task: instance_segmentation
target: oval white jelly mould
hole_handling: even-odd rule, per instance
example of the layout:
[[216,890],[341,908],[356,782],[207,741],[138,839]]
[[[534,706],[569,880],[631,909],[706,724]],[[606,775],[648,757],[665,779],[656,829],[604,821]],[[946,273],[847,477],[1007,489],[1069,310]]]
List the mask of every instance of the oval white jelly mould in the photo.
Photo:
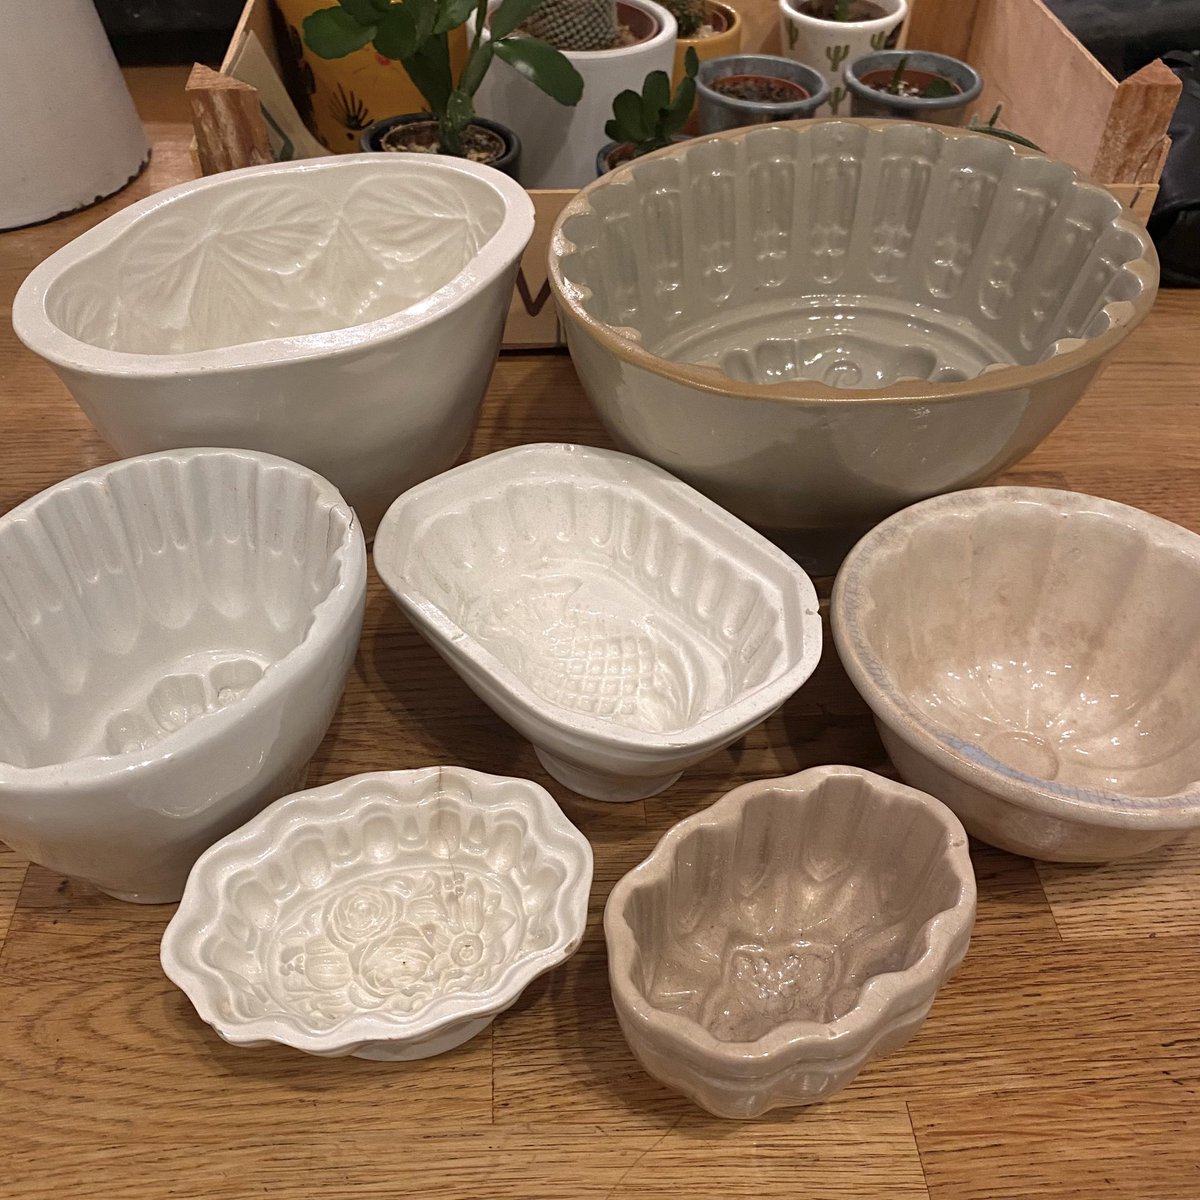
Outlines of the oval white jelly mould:
[[670,786],[684,769],[731,743],[778,708],[812,674],[821,653],[821,627],[815,590],[804,571],[765,539],[673,476],[633,456],[581,446],[540,443],[492,454],[426,482],[393,504],[381,524],[373,558],[381,578],[412,622],[485,702],[533,743],[541,763],[554,778],[587,797],[623,801],[643,798]]
[[100,434],[123,456],[187,445],[233,445],[281,454],[329,477],[355,508],[369,537],[389,503],[406,487],[452,465],[467,442],[493,367],[519,259],[533,230],[533,204],[520,186],[497,171],[460,159],[408,154],[365,154],[255,167],[191,181],[127,207],[59,250],[28,275],[13,304],[13,325],[22,342],[50,361]]

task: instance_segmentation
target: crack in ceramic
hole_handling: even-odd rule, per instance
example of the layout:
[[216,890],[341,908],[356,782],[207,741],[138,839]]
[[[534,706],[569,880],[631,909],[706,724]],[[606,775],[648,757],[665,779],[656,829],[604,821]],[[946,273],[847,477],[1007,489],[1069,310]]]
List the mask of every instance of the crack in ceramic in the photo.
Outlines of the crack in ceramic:
[[933,798],[851,767],[828,767],[741,787],[671,830],[647,860],[615,887],[604,914],[614,1000],[626,1039],[649,1072],[720,1116],[753,1116],[777,1105],[812,1103],[843,1087],[869,1059],[898,1046],[919,1028],[939,986],[965,954],[973,919],[975,890],[964,832],[952,814]]
[[457,469],[405,495],[388,511],[376,550],[377,568],[391,592],[448,661],[489,704],[533,741],[548,771],[570,787],[597,798],[636,799],[669,785],[684,766],[732,740],[779,704],[809,673],[819,654],[819,622],[812,584],[787,557],[677,481],[634,458],[583,447],[543,445],[502,452]]
[[202,856],[163,943],[163,966],[224,1039],[243,1046],[276,1041],[317,1054],[403,1059],[438,1053],[472,1036],[514,1001],[529,981],[571,955],[583,934],[591,876],[591,848],[537,784],[448,767],[365,775],[285,798]]
[[901,768],[960,812],[969,830],[1008,849],[1054,857],[1113,857],[1150,848],[1200,822],[1200,752],[1188,698],[1200,679],[1200,611],[1193,601],[1200,572],[1200,538],[1128,507],[1075,494],[1041,489],[997,488],[949,496],[907,509],[867,537],[848,562],[834,594],[833,623],[843,661],[888,735],[908,742]]

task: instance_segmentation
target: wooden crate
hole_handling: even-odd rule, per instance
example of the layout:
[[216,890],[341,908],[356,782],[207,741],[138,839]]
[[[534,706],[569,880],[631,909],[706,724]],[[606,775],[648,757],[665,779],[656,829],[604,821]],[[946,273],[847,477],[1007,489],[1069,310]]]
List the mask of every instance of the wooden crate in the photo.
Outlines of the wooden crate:
[[[948,53],[972,63],[984,76],[985,88],[977,111],[988,116],[997,104],[1003,104],[1002,124],[1025,135],[1046,151],[1104,185],[1143,222],[1149,216],[1170,144],[1167,128],[1181,89],[1180,81],[1159,61],[1118,83],[1039,0],[910,0],[910,13],[901,41],[911,47]],[[195,156],[199,172],[206,174],[271,160],[270,141],[255,89],[225,75],[246,32],[253,32],[275,64],[279,63],[269,0],[247,0],[221,73],[197,65],[188,83],[196,137]],[[547,280],[546,257],[551,227],[572,192],[533,190],[537,227],[522,262],[504,334],[505,349],[526,349],[561,345],[561,333]],[[777,52],[780,44],[776,0],[729,0],[742,14],[746,30],[743,50]]]

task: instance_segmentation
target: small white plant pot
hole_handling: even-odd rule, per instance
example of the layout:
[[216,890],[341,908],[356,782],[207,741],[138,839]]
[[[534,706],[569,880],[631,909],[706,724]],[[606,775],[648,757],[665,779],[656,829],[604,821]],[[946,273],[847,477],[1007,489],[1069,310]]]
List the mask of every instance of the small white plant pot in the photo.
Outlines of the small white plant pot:
[[633,45],[609,50],[563,53],[585,79],[582,98],[575,107],[561,106],[505,62],[494,60],[476,95],[477,111],[513,130],[523,145],[518,178],[527,189],[582,188],[596,177],[596,154],[609,140],[604,126],[611,117],[614,97],[628,88],[640,91],[647,75],[656,70],[672,73],[678,24],[668,10],[650,0],[618,0],[618,7],[633,10],[652,21],[657,30]]
[[818,18],[801,11],[803,0],[779,0],[783,54],[816,69],[824,76],[830,88],[827,100],[814,116],[850,115],[849,93],[843,75],[846,64],[870,52],[885,49],[890,37],[907,16],[907,0],[872,0],[885,14],[875,19],[843,22]]

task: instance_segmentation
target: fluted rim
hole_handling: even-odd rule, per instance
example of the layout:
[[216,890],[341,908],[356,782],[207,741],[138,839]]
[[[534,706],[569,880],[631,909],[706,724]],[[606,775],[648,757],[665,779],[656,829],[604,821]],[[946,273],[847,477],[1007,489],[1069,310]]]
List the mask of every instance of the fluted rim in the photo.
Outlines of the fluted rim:
[[[586,736],[591,742],[609,748],[651,751],[678,751],[713,744],[737,730],[755,725],[805,684],[820,661],[822,633],[816,589],[803,569],[762,535],[662,468],[629,454],[568,443],[533,443],[497,452],[458,466],[405,492],[389,508],[378,528],[372,555],[378,575],[407,616],[491,678],[518,708],[561,733]],[[681,731],[669,733],[646,732],[564,708],[542,697],[514,670],[427,596],[410,576],[397,548],[411,513],[423,503],[440,499],[448,489],[455,498],[470,486],[471,477],[505,461],[516,479],[538,464],[566,455],[575,459],[570,465],[577,478],[586,478],[588,460],[601,464],[616,464],[645,481],[667,487],[681,512],[698,511],[727,528],[756,558],[769,560],[786,572],[793,589],[788,608],[780,616],[780,625],[791,623],[799,649],[762,684]]]
[[[606,904],[603,923],[609,958],[610,981],[617,1010],[633,1019],[645,1033],[668,1039],[674,1052],[693,1065],[700,1062],[728,1077],[765,1074],[787,1068],[797,1057],[826,1061],[850,1060],[866,1052],[888,1025],[920,1004],[932,1002],[938,988],[965,953],[976,912],[976,883],[965,831],[955,814],[935,798],[908,786],[851,766],[819,766],[782,778],[758,780],[733,789],[707,809],[685,818],[665,833],[648,857],[616,883]],[[945,828],[947,835],[945,863],[959,884],[954,903],[928,919],[913,936],[922,949],[914,962],[903,970],[873,975],[863,984],[853,1008],[831,1022],[788,1019],[752,1042],[722,1042],[693,1018],[655,1008],[632,980],[638,944],[626,913],[636,892],[666,885],[681,843],[697,829],[737,826],[745,806],[757,796],[771,791],[803,796],[817,791],[827,780],[837,777],[861,779],[880,808],[920,808]]]
[[[494,775],[458,766],[433,766],[416,769],[365,773],[279,799],[243,826],[205,851],[194,865],[178,908],[163,935],[159,957],[164,972],[188,997],[200,1017],[232,1045],[272,1041],[314,1054],[349,1053],[362,1043],[423,1041],[458,1023],[503,1012],[534,979],[562,963],[576,951],[585,930],[593,871],[593,854],[587,838],[567,819],[547,790],[530,780]],[[324,1032],[312,1032],[296,1014],[282,1013],[247,1019],[221,1015],[220,1002],[228,987],[220,969],[196,961],[198,949],[217,926],[228,881],[247,865],[268,863],[287,833],[299,825],[350,823],[379,793],[346,796],[365,787],[378,787],[391,795],[399,812],[430,799],[446,779],[465,788],[472,805],[483,811],[519,813],[528,820],[530,834],[544,850],[558,852],[567,875],[553,897],[558,935],[550,946],[516,955],[484,990],[442,993],[414,1016],[360,1010]]]
[[[595,180],[568,202],[554,223],[548,255],[548,278],[563,322],[629,364],[684,386],[725,397],[820,408],[832,403],[867,402],[878,405],[934,404],[1035,386],[1101,361],[1143,320],[1153,305],[1160,273],[1155,248],[1144,227],[1125,215],[1118,202],[1106,190],[1069,167],[1076,185],[1106,196],[1115,208],[1112,226],[1135,237],[1142,253],[1122,266],[1137,277],[1140,286],[1134,299],[1108,303],[1109,329],[1097,336],[1073,340],[1079,343],[1032,365],[1005,365],[961,382],[936,384],[921,380],[906,380],[878,389],[843,389],[806,379],[764,384],[738,381],[714,367],[678,362],[658,356],[585,310],[592,289],[567,281],[562,263],[578,250],[564,231],[568,221],[593,212],[592,197],[601,188],[633,185],[633,175],[649,160],[685,156],[695,145],[717,141],[737,141],[761,136],[765,130],[794,128],[800,133],[831,123],[884,132],[904,123],[891,120],[833,117],[739,128],[690,140],[628,162]],[[944,139],[984,138],[1012,158],[1046,158],[1038,151],[964,128],[922,124],[920,128]]]
[[954,777],[1023,808],[1067,821],[1085,819],[1091,824],[1112,827],[1168,829],[1200,826],[1200,786],[1154,797],[1050,782],[1000,763],[981,753],[966,757],[934,734],[924,714],[910,703],[868,641],[861,618],[862,594],[871,592],[871,571],[881,549],[907,541],[916,527],[1014,502],[1035,503],[1067,515],[1084,511],[1101,514],[1138,531],[1150,547],[1167,547],[1185,554],[1200,566],[1200,536],[1164,519],[1117,502],[1059,489],[1006,486],[964,490],[922,501],[885,520],[856,543],[839,572],[832,593],[830,615],[833,638],[842,663],[853,684],[879,721],[917,752]]
[[304,635],[294,647],[271,665],[245,694],[219,709],[206,712],[146,748],[111,755],[93,754],[48,765],[25,767],[0,760],[0,791],[19,789],[23,794],[40,793],[43,800],[65,799],[78,790],[89,790],[105,780],[150,769],[157,764],[179,760],[211,745],[240,723],[248,709],[272,704],[294,687],[298,676],[331,645],[350,623],[361,619],[366,589],[366,553],[364,536],[356,515],[334,486],[315,472],[289,460],[263,452],[226,448],[194,448],[160,452],[116,461],[72,477],[30,498],[0,518],[0,541],[6,529],[36,516],[39,509],[61,494],[95,482],[109,484],[123,474],[146,463],[171,462],[182,468],[194,460],[206,458],[251,461],[259,467],[280,470],[313,483],[318,503],[341,528],[337,547],[330,553],[337,571],[331,588],[313,607]]

